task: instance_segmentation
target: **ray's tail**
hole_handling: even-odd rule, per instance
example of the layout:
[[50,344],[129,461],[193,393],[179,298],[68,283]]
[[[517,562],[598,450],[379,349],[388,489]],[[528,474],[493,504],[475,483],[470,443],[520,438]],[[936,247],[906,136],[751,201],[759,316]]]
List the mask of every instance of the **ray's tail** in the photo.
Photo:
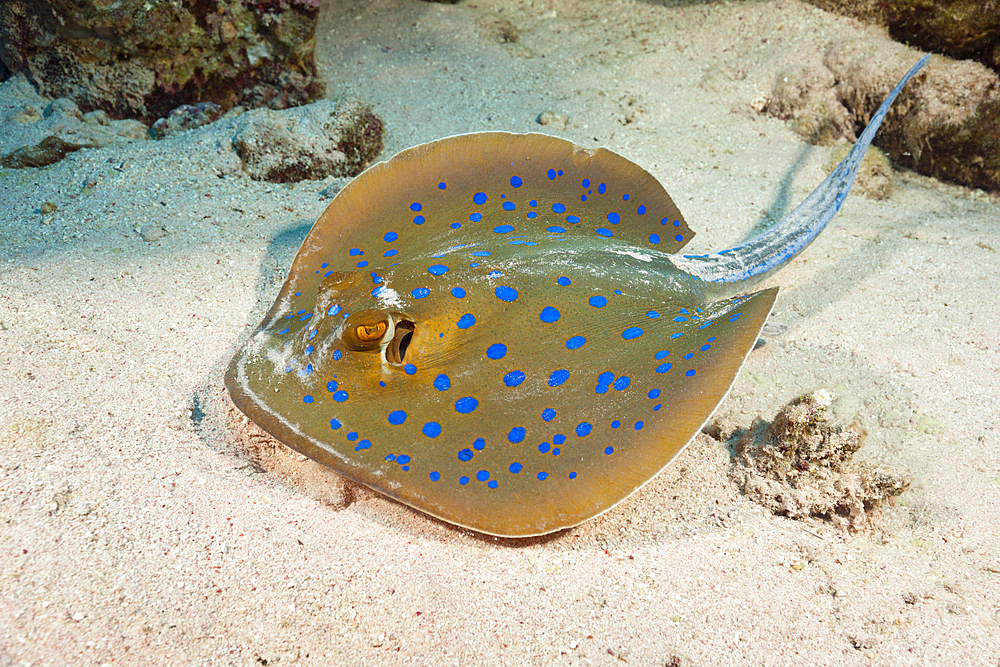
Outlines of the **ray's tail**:
[[796,208],[770,229],[736,247],[703,255],[675,255],[670,258],[681,269],[706,282],[724,285],[738,283],[743,288],[763,280],[786,264],[815,239],[839,209],[850,190],[864,155],[887,112],[903,87],[928,62],[929,54],[919,60],[897,84],[879,108],[847,156],[819,186]]

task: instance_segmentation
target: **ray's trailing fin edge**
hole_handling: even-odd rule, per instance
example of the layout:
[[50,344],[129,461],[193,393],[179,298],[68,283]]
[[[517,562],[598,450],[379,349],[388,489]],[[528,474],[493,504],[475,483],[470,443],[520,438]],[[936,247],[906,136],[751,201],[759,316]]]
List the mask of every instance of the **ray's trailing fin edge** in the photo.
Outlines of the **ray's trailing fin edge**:
[[[778,288],[746,293],[748,285],[780,267],[817,235],[847,195],[858,164],[888,106],[926,57],[896,86],[843,164],[777,227],[746,244],[701,258],[675,255],[694,235],[662,185],[637,165],[606,149],[589,150],[547,135],[486,132],[451,137],[414,147],[366,170],[335,197],[308,234],[272,307],[227,368],[226,385],[237,407],[262,428],[292,448],[350,478],[435,517],[479,532],[510,537],[540,535],[577,525],[612,508],[657,475],[691,440],[726,396],[770,313]],[[736,297],[705,298],[719,284]]]

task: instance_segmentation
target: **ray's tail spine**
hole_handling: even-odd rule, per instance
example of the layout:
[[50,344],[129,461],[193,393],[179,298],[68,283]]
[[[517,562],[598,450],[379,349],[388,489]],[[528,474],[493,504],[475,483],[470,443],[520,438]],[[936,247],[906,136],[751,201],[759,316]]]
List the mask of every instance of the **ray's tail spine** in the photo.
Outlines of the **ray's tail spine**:
[[673,256],[672,261],[680,268],[706,282],[721,284],[740,283],[744,285],[761,281],[785,265],[815,239],[836,213],[849,193],[864,155],[887,112],[903,87],[925,64],[930,57],[929,53],[921,58],[906,74],[893,89],[879,108],[847,156],[819,186],[797,207],[769,230],[735,247],[709,254]]

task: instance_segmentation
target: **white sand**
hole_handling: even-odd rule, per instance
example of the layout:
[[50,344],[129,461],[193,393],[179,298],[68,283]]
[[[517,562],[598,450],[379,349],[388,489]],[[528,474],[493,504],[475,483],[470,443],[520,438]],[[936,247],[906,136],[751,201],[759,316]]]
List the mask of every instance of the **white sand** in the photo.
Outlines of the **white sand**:
[[[257,471],[233,451],[214,411],[224,366],[269,304],[304,234],[327,203],[318,193],[334,181],[283,186],[253,182],[241,174],[223,122],[172,139],[80,152],[45,170],[0,170],[0,665],[292,664],[985,665],[1000,662],[1000,342],[997,291],[1000,286],[1000,201],[912,174],[900,174],[895,195],[880,203],[854,195],[815,244],[771,282],[783,286],[774,316],[789,332],[753,352],[719,418],[745,427],[800,393],[828,386],[854,403],[871,432],[862,457],[910,471],[915,483],[888,515],[885,535],[846,536],[828,527],[775,517],[739,495],[728,476],[729,454],[720,443],[700,435],[663,475],[607,515],[557,537],[514,545],[460,531],[377,496],[337,512]],[[789,0],[684,6],[624,0],[509,3],[489,0],[454,7],[399,0],[331,2],[323,10],[318,54],[332,96],[353,95],[371,102],[389,125],[386,156],[413,144],[459,132],[488,129],[539,130],[534,117],[548,108],[571,117],[563,136],[585,145],[605,145],[642,165],[664,183],[697,233],[692,250],[718,249],[746,236],[791,177],[794,204],[821,180],[828,149],[808,148],[779,121],[757,115],[748,107],[783,68],[830,41],[870,36],[863,27]],[[500,45],[479,35],[477,21],[499,14],[521,29],[520,43]],[[133,228],[162,226],[169,234],[148,243]],[[44,201],[59,206],[53,215],[38,212]],[[6,123],[4,134],[31,130]]]

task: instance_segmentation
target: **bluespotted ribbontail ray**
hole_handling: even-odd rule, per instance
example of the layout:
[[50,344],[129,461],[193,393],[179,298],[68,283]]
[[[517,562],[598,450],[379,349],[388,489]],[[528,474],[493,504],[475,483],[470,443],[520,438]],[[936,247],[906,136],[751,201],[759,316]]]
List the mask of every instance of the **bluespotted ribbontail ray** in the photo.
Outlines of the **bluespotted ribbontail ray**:
[[342,474],[430,515],[484,533],[502,536],[541,535],[578,524],[608,510],[649,481],[683,449],[728,393],[773,306],[777,287],[747,294],[751,286],[783,266],[821,232],[848,194],[860,162],[888,108],[906,82],[926,63],[926,55],[896,85],[846,158],[803,203],[770,230],[734,248],[703,255],[676,255],[694,235],[661,185],[640,167],[606,149],[586,150],[558,137],[490,132],[461,135],[416,146],[368,169],[337,195],[310,231],[272,308],[228,367],[225,384],[238,408],[281,442]]

